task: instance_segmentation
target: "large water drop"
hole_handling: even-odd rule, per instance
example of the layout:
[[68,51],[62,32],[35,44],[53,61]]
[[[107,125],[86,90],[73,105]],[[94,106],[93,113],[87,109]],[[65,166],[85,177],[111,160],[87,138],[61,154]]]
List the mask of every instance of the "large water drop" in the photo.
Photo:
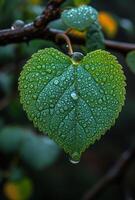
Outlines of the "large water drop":
[[70,160],[69,158],[70,163],[74,164],[78,164],[80,161],[81,160],[76,161],[70,158]]
[[78,98],[78,96],[74,90],[71,94],[71,97],[75,100],[79,99]]
[[13,24],[11,28],[13,30],[23,28],[25,24],[24,23],[22,20],[16,20]]
[[57,80],[55,80],[54,83],[56,85],[58,85],[59,81]]
[[75,64],[79,63],[83,58],[85,56],[81,53],[79,52],[74,52],[72,55],[72,59],[74,64]]
[[73,164],[78,164],[80,161],[80,154],[76,152],[75,151],[69,159],[69,161]]

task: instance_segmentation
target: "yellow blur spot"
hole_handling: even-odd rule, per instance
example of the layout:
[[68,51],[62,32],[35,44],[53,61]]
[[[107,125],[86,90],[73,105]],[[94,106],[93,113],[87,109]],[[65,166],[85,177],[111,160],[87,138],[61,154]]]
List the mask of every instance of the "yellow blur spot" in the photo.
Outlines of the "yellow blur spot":
[[3,191],[5,195],[8,200],[28,200],[30,197],[32,193],[33,189],[31,180],[26,177],[27,178],[23,178],[22,180],[14,182],[9,181],[5,183],[3,190]]
[[76,6],[85,5],[89,3],[90,3],[91,0],[74,0],[74,3]]
[[29,0],[27,1],[34,5],[37,5],[41,3],[43,1],[41,0]]
[[18,187],[17,184],[11,182],[7,182],[4,186],[4,193],[9,200],[22,200],[20,192]]
[[107,36],[111,38],[115,37],[116,33],[117,35],[118,28],[118,24],[116,20],[108,13],[103,11],[99,12],[99,17],[98,17],[100,25],[101,25],[103,30],[107,35]]
[[75,37],[84,38],[86,34],[86,32],[84,30],[83,32],[73,29],[72,29],[68,31],[69,35],[71,35]]

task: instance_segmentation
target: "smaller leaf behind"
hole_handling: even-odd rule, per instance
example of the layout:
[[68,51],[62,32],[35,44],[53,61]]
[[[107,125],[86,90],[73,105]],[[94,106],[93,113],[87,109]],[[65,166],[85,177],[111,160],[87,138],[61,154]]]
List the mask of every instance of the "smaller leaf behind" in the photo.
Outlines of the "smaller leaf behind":
[[92,51],[99,49],[103,49],[105,48],[104,41],[104,36],[102,32],[100,24],[98,22],[94,22],[88,29],[86,35],[86,46],[87,52]]
[[55,161],[59,154],[59,149],[57,145],[52,140],[45,136],[36,136],[31,139],[26,141],[21,147],[20,149],[20,153],[22,158],[28,165],[36,170],[39,170],[45,167],[49,166]]
[[18,150],[18,149],[22,142],[25,138],[25,137],[29,137],[31,131],[29,130],[23,129],[25,128],[16,127],[12,127],[8,126],[10,127],[3,128],[0,134],[0,151],[4,152],[5,153],[13,153]]
[[48,25],[48,28],[50,28],[62,30],[66,30],[68,28],[66,24],[61,20],[63,19],[59,19],[51,21]]
[[126,61],[128,66],[133,73],[135,73],[135,50],[130,52],[129,52],[126,57]]
[[62,16],[61,14],[61,18],[66,25],[70,28],[72,28],[82,31],[89,27],[93,22],[97,21],[97,12],[94,8],[90,6],[83,5],[77,8],[73,8],[68,10],[63,11]]

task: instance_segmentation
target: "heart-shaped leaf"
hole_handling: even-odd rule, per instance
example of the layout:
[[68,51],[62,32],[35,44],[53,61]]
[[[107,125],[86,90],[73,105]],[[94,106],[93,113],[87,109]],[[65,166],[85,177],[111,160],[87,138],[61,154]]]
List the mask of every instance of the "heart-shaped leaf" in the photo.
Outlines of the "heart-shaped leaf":
[[84,6],[77,7],[79,8],[74,8],[67,10],[63,11],[62,15],[61,16],[61,17],[63,21],[68,27],[76,29],[82,31],[89,27],[93,22],[97,21],[97,11],[93,8],[90,6],[82,5]]
[[99,139],[115,122],[115,120],[118,116],[124,103],[125,95],[125,77],[121,68],[121,66],[113,55],[103,50],[97,50],[88,54],[84,57],[79,61],[78,54],[74,52],[73,59],[67,56],[55,49],[50,48],[48,49],[40,50],[35,54],[31,58],[24,67],[19,80],[19,87],[21,99],[24,109],[27,112],[29,119],[33,121],[35,126],[39,128],[43,132],[48,133],[48,135],[69,153],[73,160],[77,160],[80,159],[81,154],[89,145],[94,143],[96,139]]

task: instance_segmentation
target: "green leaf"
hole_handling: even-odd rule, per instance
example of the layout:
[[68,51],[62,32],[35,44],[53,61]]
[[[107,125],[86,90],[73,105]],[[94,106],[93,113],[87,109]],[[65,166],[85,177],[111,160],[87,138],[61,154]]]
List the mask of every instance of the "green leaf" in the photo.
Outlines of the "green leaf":
[[28,165],[37,170],[39,170],[43,168],[44,167],[50,166],[58,157],[59,153],[59,149],[57,145],[51,140],[47,137],[36,136],[24,142],[20,149],[20,153],[22,158]]
[[135,50],[130,52],[129,52],[126,57],[126,60],[127,64],[133,73],[135,73]]
[[5,128],[4,127],[1,131],[0,136],[0,151],[3,151],[5,153],[13,153],[18,150],[18,149],[22,143],[23,140],[30,135],[31,131],[23,128],[17,127],[12,127],[10,126]]
[[27,112],[29,119],[33,121],[34,125],[39,128],[40,131],[45,132],[67,152],[74,160],[78,160],[80,158],[81,154],[89,145],[94,143],[96,139],[99,139],[115,122],[115,120],[118,116],[124,103],[125,95],[125,77],[120,65],[115,57],[106,51],[99,50],[89,53],[80,61],[76,62],[71,58],[67,56],[55,49],[51,48],[47,49],[41,50],[34,54],[24,67],[19,80],[19,86],[21,102],[25,111]]
[[13,82],[13,78],[10,72],[10,75],[9,73],[5,73],[1,72],[0,75],[0,93],[3,94],[1,93],[5,94],[2,96],[8,96],[11,92],[12,87],[13,83],[11,82]]
[[86,47],[88,52],[91,51],[99,49],[103,49],[105,48],[104,41],[104,36],[102,32],[101,27],[99,24],[100,23],[95,22],[97,23],[93,23],[88,29],[86,35]]
[[97,21],[97,11],[93,8],[90,6],[82,5],[84,6],[77,7],[79,8],[74,8],[67,10],[63,11],[62,16],[61,14],[61,18],[63,21],[68,27],[76,29],[82,31],[89,27],[93,22]]
[[74,0],[67,0],[69,1],[64,1],[62,5],[61,6],[62,9],[66,9],[65,8],[74,6]]
[[30,178],[29,180],[29,177],[25,176],[22,180],[14,182],[17,186],[18,188],[18,192],[20,192],[20,198],[21,196],[22,200],[26,200],[30,199],[31,195],[32,197],[33,189],[33,184]]
[[60,19],[55,20],[51,21],[48,25],[48,28],[51,28],[61,30],[66,30],[68,28],[66,24],[64,24],[64,22]]

